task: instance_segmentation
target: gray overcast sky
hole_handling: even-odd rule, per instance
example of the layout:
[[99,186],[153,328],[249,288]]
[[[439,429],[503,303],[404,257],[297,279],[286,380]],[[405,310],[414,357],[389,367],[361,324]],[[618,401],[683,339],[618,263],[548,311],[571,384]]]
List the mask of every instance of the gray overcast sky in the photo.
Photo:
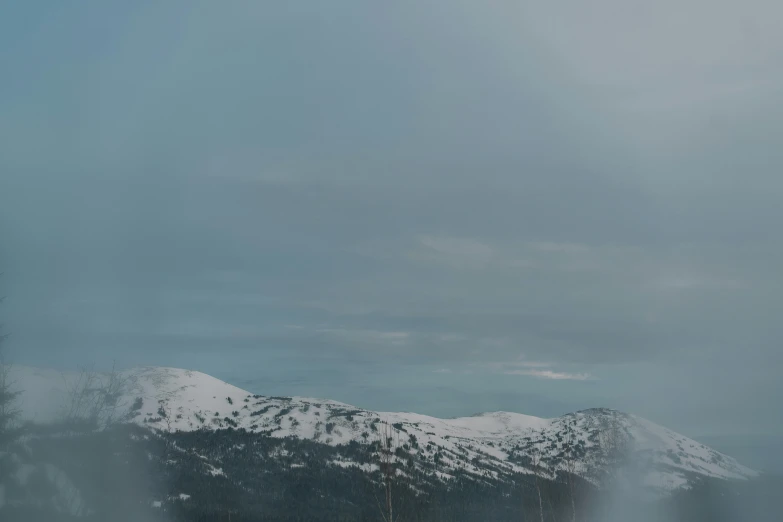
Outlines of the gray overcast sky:
[[781,410],[783,218],[783,63],[782,10],[777,1],[632,0],[562,1],[231,2],[15,2],[0,16],[0,245],[4,322],[14,336],[7,346],[17,363],[64,367],[87,363],[172,365],[202,370],[257,392],[325,396],[376,409],[402,409],[447,416],[502,409],[548,416],[600,404],[630,410],[694,436],[783,435]]

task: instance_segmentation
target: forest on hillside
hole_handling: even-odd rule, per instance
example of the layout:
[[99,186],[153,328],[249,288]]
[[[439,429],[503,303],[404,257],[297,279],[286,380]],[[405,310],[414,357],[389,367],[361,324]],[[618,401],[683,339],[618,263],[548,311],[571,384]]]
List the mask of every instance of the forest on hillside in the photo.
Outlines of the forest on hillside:
[[718,522],[777,520],[783,506],[778,493],[783,482],[772,476],[744,482],[702,480],[694,487],[663,498],[647,498],[622,492],[621,476],[609,470],[602,488],[568,473],[559,473],[554,480],[521,473],[510,482],[493,479],[489,472],[484,475],[466,474],[447,480],[438,480],[437,459],[427,462],[397,459],[391,437],[381,437],[373,444],[352,443],[336,446],[291,437],[282,439],[230,427],[189,432],[156,430],[126,422],[129,418],[115,413],[119,384],[110,379],[99,386],[87,374],[73,390],[61,422],[44,426],[18,424],[20,411],[15,401],[19,394],[4,365],[0,380],[0,512],[3,521],[102,521],[185,522],[229,520],[233,522],[288,521],[457,521],[618,522],[630,520],[646,522]]

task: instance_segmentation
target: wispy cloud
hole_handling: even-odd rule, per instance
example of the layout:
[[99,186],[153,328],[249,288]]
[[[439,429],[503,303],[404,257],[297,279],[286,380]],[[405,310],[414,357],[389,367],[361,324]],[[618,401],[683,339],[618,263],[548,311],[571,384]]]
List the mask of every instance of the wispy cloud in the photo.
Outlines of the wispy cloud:
[[496,363],[491,363],[486,365],[498,373],[506,375],[514,375],[536,377],[536,378],[554,380],[574,380],[579,381],[592,380],[593,376],[588,373],[583,372],[579,373],[566,372],[553,369],[554,363],[547,361],[527,360],[523,354],[518,359],[511,361]]
[[506,366],[510,366],[528,368],[544,368],[551,367],[552,363],[548,362],[538,361],[533,361],[521,360],[519,361],[515,361],[510,363],[506,363]]
[[559,372],[550,370],[529,369],[525,370],[509,370],[502,372],[507,375],[513,375],[530,376],[544,379],[557,380],[572,380],[583,381],[590,380],[594,377],[587,373],[577,373]]
[[330,328],[316,329],[317,333],[336,337],[353,342],[369,344],[383,344],[399,346],[404,345],[408,343],[411,335],[409,332],[399,331],[382,331],[362,329]]
[[566,254],[570,254],[568,255],[583,253],[589,250],[586,245],[575,243],[542,242],[533,242],[528,245],[533,249],[542,252],[548,252]]
[[727,290],[741,290],[748,287],[744,282],[734,279],[724,279],[702,276],[681,275],[679,276],[668,276],[654,281],[653,286],[658,289],[675,291],[694,290],[722,289]]
[[419,243],[431,249],[443,253],[463,257],[467,257],[479,260],[486,260],[494,255],[493,249],[489,246],[478,241],[464,238],[444,237],[438,237],[425,235],[418,238]]
[[490,362],[482,365],[486,368],[498,373],[507,373],[508,371],[512,371],[522,369],[549,368],[553,366],[552,363],[545,361],[535,361],[520,359],[519,360],[499,362]]
[[433,371],[433,373],[445,374],[449,374],[453,373],[452,370],[451,370],[447,368],[441,368]]
[[413,258],[441,262],[460,268],[476,268],[485,266],[495,258],[497,252],[491,247],[478,241],[468,238],[446,237],[423,235],[417,238],[417,242],[420,248],[410,254]]
[[442,333],[444,334],[439,334],[435,336],[436,341],[443,343],[447,343],[464,341],[467,339],[464,335],[452,333]]

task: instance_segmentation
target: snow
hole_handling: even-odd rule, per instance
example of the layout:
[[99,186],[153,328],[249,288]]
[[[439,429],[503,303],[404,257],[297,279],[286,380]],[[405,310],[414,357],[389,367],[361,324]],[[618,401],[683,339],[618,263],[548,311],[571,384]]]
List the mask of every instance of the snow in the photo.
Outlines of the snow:
[[502,436],[523,431],[538,430],[542,430],[548,428],[551,424],[551,420],[516,413],[502,412],[493,412],[470,417],[454,419],[449,422],[450,426],[466,428],[472,434],[479,433],[488,436]]
[[330,464],[344,468],[358,468],[367,473],[371,473],[380,470],[379,466],[375,464],[359,463],[347,460],[332,460]]
[[223,470],[220,468],[215,467],[209,464],[208,465],[209,467],[208,472],[213,476],[226,476]]
[[[726,479],[740,479],[755,476],[756,472],[705,446],[645,419],[608,410],[588,410],[553,419],[546,419],[510,412],[493,412],[462,418],[444,419],[413,413],[368,411],[341,402],[303,397],[268,397],[255,395],[200,372],[171,368],[148,367],[122,371],[119,376],[128,384],[119,405],[125,412],[140,399],[142,404],[132,421],[148,428],[165,431],[240,428],[281,438],[292,436],[337,446],[354,441],[364,444],[378,441],[383,424],[393,426],[394,438],[412,454],[419,452],[431,459],[436,452],[440,454],[440,472],[445,478],[458,469],[484,476],[487,466],[474,465],[475,458],[511,473],[533,473],[530,469],[508,459],[513,454],[519,455],[537,448],[543,460],[552,459],[544,474],[551,476],[564,465],[558,457],[564,450],[563,434],[570,429],[585,448],[586,456],[576,463],[576,471],[591,481],[588,471],[600,465],[596,442],[589,436],[608,419],[618,419],[631,440],[634,452],[649,464],[644,481],[648,485],[664,489],[687,487],[685,472]],[[79,375],[26,367],[14,367],[12,375],[22,393],[21,398],[24,420],[41,423],[54,422],[63,417],[68,399],[68,391]],[[351,466],[359,464],[345,461],[332,461],[335,466]],[[210,467],[212,475],[224,475],[220,468]]]
[[448,474],[444,473],[440,471],[436,471],[435,473],[438,478],[445,482],[447,482],[452,479],[454,478],[454,477]]

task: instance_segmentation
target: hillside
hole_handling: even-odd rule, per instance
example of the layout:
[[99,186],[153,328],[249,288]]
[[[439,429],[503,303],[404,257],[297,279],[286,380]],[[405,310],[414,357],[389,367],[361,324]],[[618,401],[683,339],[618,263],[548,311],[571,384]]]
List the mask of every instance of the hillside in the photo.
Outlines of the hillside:
[[[689,487],[702,478],[740,480],[757,476],[756,472],[738,463],[732,458],[656,424],[636,416],[606,409],[586,410],[551,419],[546,419],[508,412],[491,412],[470,417],[443,419],[412,413],[369,411],[334,401],[299,397],[271,397],[255,395],[202,373],[178,369],[151,367],[124,371],[114,377],[122,384],[119,399],[111,414],[141,426],[168,433],[234,429],[281,439],[298,439],[335,447],[351,444],[369,445],[378,440],[380,427],[389,425],[398,448],[396,458],[402,463],[411,462],[428,463],[434,479],[447,482],[463,475],[506,481],[519,474],[534,474],[553,480],[566,470],[597,485],[602,483],[615,455],[606,450],[610,442],[614,451],[623,451],[623,482],[626,487],[637,487],[661,493]],[[43,424],[57,421],[73,404],[72,390],[78,388],[85,375],[59,373],[55,371],[20,367],[14,370],[14,378],[22,392],[21,404],[26,420]],[[361,464],[344,457],[335,457],[328,464],[332,466],[348,467]],[[96,375],[89,387],[97,389],[109,379],[106,375]],[[372,471],[372,464],[363,463],[367,471]]]

